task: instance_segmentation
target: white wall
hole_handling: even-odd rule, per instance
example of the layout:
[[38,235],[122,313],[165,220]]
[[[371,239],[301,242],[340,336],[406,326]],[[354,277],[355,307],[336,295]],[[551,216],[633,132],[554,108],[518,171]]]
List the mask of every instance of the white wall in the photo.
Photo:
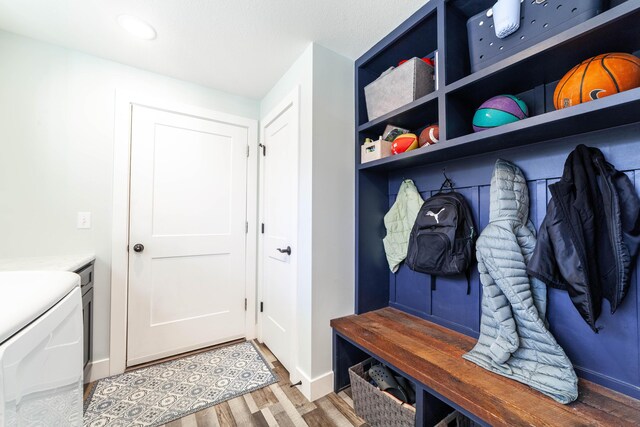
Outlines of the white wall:
[[313,290],[312,349],[312,378],[324,378],[332,388],[332,363],[332,338],[329,323],[331,319],[354,313],[354,259],[355,237],[354,233],[355,165],[353,145],[355,128],[354,107],[354,62],[320,45],[315,45],[313,63],[313,150],[312,207],[313,229],[312,250],[313,254],[312,275]]
[[[0,230],[0,257],[29,256],[96,252],[94,359],[108,358],[109,346],[109,319],[114,113],[115,91],[123,90],[147,96],[171,99],[175,103],[191,105],[257,119],[260,107],[258,102],[136,69],[109,61],[6,33],[0,32]],[[93,227],[89,230],[75,229],[77,211],[91,211]]]
[[298,266],[296,336],[297,347],[296,372],[291,372],[293,381],[303,379],[302,392],[310,399],[318,398],[332,390],[332,345],[329,319],[354,312],[354,152],[353,148],[354,123],[354,102],[353,61],[316,44],[311,44],[262,101],[260,114],[263,118],[296,86],[300,87],[300,106],[299,189]]

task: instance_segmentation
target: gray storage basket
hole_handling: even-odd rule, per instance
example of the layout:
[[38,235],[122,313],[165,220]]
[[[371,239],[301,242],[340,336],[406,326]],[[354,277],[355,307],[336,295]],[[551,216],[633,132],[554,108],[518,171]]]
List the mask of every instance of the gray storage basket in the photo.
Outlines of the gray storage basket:
[[459,412],[455,411],[446,417],[434,427],[480,427],[480,423],[479,425]]
[[365,370],[365,365],[368,369],[374,359],[368,359],[348,369],[351,383],[352,396],[354,404],[354,408],[357,415],[367,421],[367,423],[373,427],[415,427],[415,409],[407,405],[399,404],[397,400],[387,394],[376,387],[369,383],[370,378]]
[[434,68],[418,58],[413,58],[375,80],[364,88],[368,117],[370,121],[411,102],[434,91]]
[[520,4],[521,20],[519,30],[500,40],[496,35],[493,25],[493,17],[487,17],[487,10],[472,17],[467,21],[467,26],[471,71],[475,72],[548,38],[568,29],[595,16],[604,10],[604,0],[525,0]]

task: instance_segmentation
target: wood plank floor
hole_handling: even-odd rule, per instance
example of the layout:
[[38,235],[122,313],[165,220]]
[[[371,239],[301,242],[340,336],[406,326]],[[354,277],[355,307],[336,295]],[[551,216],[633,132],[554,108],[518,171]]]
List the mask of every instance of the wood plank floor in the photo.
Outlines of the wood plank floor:
[[[296,387],[291,387],[289,380],[289,374],[283,366],[265,346],[256,342],[268,362],[278,377],[279,382],[255,391],[211,407],[166,424],[164,427],[209,427],[278,426],[289,427],[294,426],[333,427],[369,426],[355,414],[349,388],[337,394],[332,393],[313,402],[309,402]],[[87,384],[85,391],[90,391],[91,384]]]

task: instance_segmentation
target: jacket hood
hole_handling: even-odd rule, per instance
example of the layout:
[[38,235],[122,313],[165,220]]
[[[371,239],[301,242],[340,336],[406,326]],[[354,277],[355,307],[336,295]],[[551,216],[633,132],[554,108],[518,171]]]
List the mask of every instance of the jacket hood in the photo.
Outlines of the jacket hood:
[[490,215],[490,222],[507,219],[517,220],[525,225],[528,220],[529,199],[527,183],[523,174],[519,168],[512,163],[506,160],[498,159],[495,165],[491,182]]

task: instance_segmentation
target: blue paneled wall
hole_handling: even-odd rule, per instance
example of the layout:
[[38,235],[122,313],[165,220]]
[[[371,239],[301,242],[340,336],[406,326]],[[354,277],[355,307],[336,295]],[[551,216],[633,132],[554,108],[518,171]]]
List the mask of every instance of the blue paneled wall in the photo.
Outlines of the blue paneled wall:
[[[609,162],[626,172],[640,193],[640,125],[634,124],[617,128],[495,153],[489,155],[463,159],[389,174],[389,207],[394,202],[401,181],[406,178],[412,179],[425,199],[438,191],[443,180],[442,169],[446,167],[446,173],[455,183],[456,189],[466,197],[474,213],[476,224],[481,231],[487,224],[489,219],[489,185],[495,160],[500,157],[512,161],[522,169],[529,183],[530,216],[537,228],[545,217],[547,201],[551,198],[547,187],[561,176],[566,157],[575,146],[581,143],[600,148]],[[597,335],[592,331],[574,308],[566,292],[549,288],[548,318],[551,331],[575,365],[578,375],[640,399],[640,298],[637,275],[634,271],[630,290],[622,305],[614,315],[610,314],[609,306],[605,306],[597,324],[603,329]],[[472,269],[470,294],[467,295],[466,277],[433,277],[412,271],[403,265],[397,274],[390,274],[389,305],[438,323],[472,336],[478,336],[480,323],[481,287],[476,266]]]

